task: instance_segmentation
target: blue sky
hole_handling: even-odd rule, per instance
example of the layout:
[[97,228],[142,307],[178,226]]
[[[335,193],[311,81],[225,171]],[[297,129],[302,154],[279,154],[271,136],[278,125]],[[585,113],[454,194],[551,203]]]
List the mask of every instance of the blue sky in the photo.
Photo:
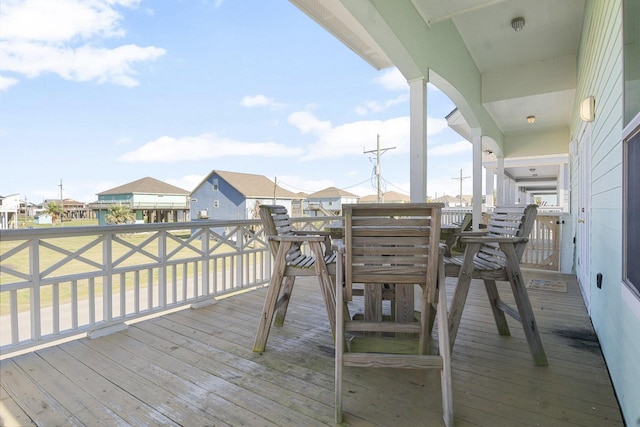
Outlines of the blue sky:
[[[397,147],[382,156],[383,191],[409,192],[409,95],[407,82],[396,69],[377,71],[286,0],[181,0],[148,1],[132,0],[2,0],[0,11],[0,195],[18,194],[33,202],[60,197],[59,183],[63,182],[63,197],[89,202],[97,199],[96,193],[148,176],[164,181],[190,191],[213,169],[265,175],[291,191],[314,192],[333,185],[362,196],[376,193],[372,176],[375,159],[362,151],[374,150],[378,133],[383,147]],[[446,127],[445,116],[455,107],[446,96],[430,85],[428,95],[428,195],[459,194],[459,170],[471,175],[471,144]],[[471,195],[471,179],[463,181],[463,193]]]

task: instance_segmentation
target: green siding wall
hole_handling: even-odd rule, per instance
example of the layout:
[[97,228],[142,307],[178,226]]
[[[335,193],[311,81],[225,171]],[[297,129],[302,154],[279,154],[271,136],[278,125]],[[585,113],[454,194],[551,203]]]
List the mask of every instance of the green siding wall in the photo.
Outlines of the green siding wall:
[[[622,41],[622,0],[587,0],[583,30],[578,60],[578,74],[576,104],[587,95],[594,95],[596,100],[596,119],[591,125],[591,182],[577,185],[591,185],[591,210],[590,308],[592,320],[598,335],[627,425],[640,425],[640,334],[640,302],[626,291],[622,282],[622,151],[623,82]],[[580,126],[576,105],[576,113],[572,125],[572,137],[576,139]],[[603,274],[603,289],[596,288],[595,283],[597,273]],[[572,183],[578,182],[577,169],[572,161]],[[572,202],[576,201],[577,186],[572,185]],[[577,212],[573,212],[575,220]]]

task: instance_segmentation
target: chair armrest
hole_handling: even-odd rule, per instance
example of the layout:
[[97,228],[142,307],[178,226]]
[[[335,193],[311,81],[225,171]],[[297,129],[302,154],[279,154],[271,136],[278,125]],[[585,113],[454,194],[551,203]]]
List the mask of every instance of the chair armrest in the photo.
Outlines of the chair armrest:
[[302,230],[296,230],[292,232],[296,235],[305,236],[311,235],[326,236],[330,236],[330,233],[327,231],[322,231]]
[[308,242],[325,242],[325,236],[313,235],[304,236],[292,235],[279,235],[277,236],[269,236],[269,239],[282,242],[297,242],[301,243]]
[[510,243],[514,244],[521,243],[526,243],[529,239],[526,237],[511,237],[489,236],[470,236],[464,235],[460,237],[462,242],[467,243]]
[[459,237],[468,236],[474,236],[472,237],[480,236],[484,236],[488,233],[485,231],[462,231],[454,234]]

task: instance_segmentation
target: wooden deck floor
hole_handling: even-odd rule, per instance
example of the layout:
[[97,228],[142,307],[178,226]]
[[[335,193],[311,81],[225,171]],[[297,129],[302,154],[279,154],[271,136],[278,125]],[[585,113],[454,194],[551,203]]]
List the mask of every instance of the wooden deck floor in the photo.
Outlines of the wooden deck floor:
[[[314,278],[298,281],[284,328],[273,328],[264,354],[256,354],[251,351],[265,290],[254,291],[228,298],[208,307],[195,310],[185,310],[131,325],[128,330],[100,338],[78,340],[1,361],[0,425],[65,425],[301,426],[334,425],[333,346],[324,308]],[[510,321],[512,337],[500,337],[496,332],[481,283],[472,287],[453,353],[454,407],[456,426],[615,426],[623,423],[602,356],[573,276],[526,271],[527,277],[567,280],[568,291],[529,290],[550,366],[534,367],[520,326]],[[345,369],[345,422],[354,426],[442,426],[439,380],[435,372],[359,369]],[[500,290],[508,290],[508,283],[499,283]],[[455,281],[448,281],[448,288],[453,288]]]

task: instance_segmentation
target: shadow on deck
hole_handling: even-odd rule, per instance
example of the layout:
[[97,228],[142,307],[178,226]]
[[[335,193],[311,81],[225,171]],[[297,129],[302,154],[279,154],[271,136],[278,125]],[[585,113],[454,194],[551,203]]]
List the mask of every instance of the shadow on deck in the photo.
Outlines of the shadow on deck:
[[[284,328],[272,328],[266,350],[262,355],[251,351],[266,289],[249,292],[221,300],[215,305],[195,310],[185,310],[130,325],[128,330],[100,338],[77,340],[1,361],[0,425],[68,425],[301,426],[334,425],[334,364],[333,345],[324,307],[314,278],[298,279]],[[498,336],[481,282],[472,284],[453,353],[454,409],[456,426],[568,426],[623,425],[608,373],[574,276],[527,270],[524,278],[547,279],[567,283],[566,292],[561,285],[529,291],[550,366],[534,367],[521,326],[510,321],[512,337]],[[382,370],[373,378],[367,369],[346,369],[344,375],[345,423],[355,426],[442,425],[439,383],[436,372]],[[505,300],[509,301],[508,282],[498,282]],[[451,293],[456,281],[447,279],[448,289]]]

